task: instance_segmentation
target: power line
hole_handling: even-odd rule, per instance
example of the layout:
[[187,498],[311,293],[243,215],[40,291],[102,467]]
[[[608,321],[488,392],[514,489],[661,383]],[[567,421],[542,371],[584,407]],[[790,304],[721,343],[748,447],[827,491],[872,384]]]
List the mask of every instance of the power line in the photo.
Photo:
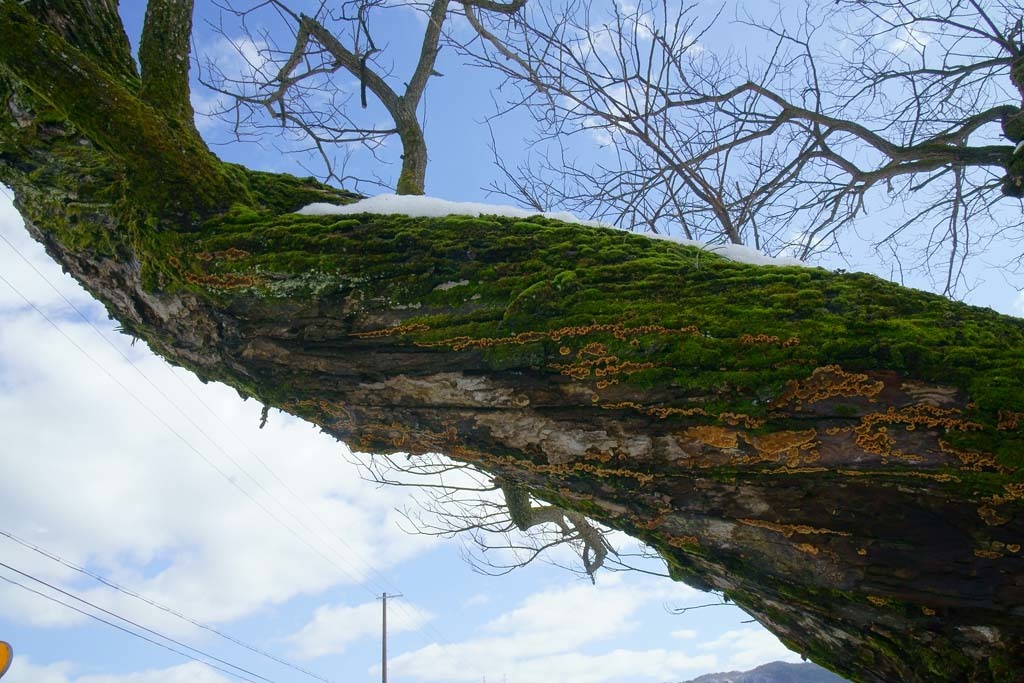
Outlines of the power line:
[[105,608],[101,607],[70,592],[51,584],[28,573],[17,569],[0,561],[0,566],[23,577],[45,586],[50,589],[101,612],[113,617],[144,631],[220,663],[248,674],[268,683],[275,683],[271,679],[233,664],[227,661],[165,635]]
[[237,639],[213,627],[186,616],[175,610],[110,580],[99,574],[68,561],[53,553],[22,539],[7,531],[0,529],[0,535],[12,540],[20,545],[64,566],[89,577],[117,591],[146,603],[202,629],[213,633],[229,641],[299,672],[328,683],[334,682],[304,668]]
[[355,583],[371,594],[376,595],[347,570],[299,535],[275,514],[255,498],[230,476],[213,462],[129,388],[65,332],[43,311],[23,294],[8,280],[0,273],[0,279],[51,325],[62,336],[138,403],[155,419],[165,427],[219,474],[223,478],[289,533]]
[[[200,659],[120,625],[74,606],[55,597],[46,594],[23,584],[6,576],[0,575],[0,579],[10,584],[37,595],[93,619],[101,622],[116,629],[186,658],[210,667],[235,678],[252,683],[258,683],[254,679]],[[245,673],[245,669],[229,664],[227,665]],[[171,642],[178,642],[157,633],[157,635]],[[28,576],[33,580],[49,585],[33,577]],[[8,567],[14,571],[24,576],[28,575]],[[265,681],[270,680],[257,675],[255,676]],[[132,623],[127,620],[117,617],[128,623]]]
[[[0,239],[54,291],[73,310],[92,328],[93,332],[98,336],[117,353],[168,403],[268,497],[284,510],[308,533],[322,541],[323,537],[312,530],[293,512],[268,490],[218,443],[147,375],[117,345],[110,341],[85,313],[80,309],[4,235],[0,232]],[[171,370],[172,375],[219,421],[231,432],[238,444],[260,463],[263,467],[327,532],[326,537],[343,545],[358,560],[382,580],[377,587],[386,586],[386,577],[367,561],[363,559],[355,549],[341,537],[334,534],[327,523],[321,518],[268,466],[264,460],[243,442],[222,417],[207,404]],[[352,575],[345,572],[357,584],[361,583]],[[19,293],[23,299],[28,299]]]
[[[0,239],[54,291],[73,310],[82,318],[103,341],[112,348],[161,396],[170,404],[239,469],[275,502],[289,513],[308,533],[313,534],[312,530],[305,526],[299,518],[271,494],[242,467],[193,420],[163,391],[116,345],[108,339],[84,312],[80,309],[4,235],[0,232]],[[171,375],[196,398],[198,402],[231,432],[237,443],[250,453],[264,468],[327,532],[327,538],[337,541],[351,552],[353,556],[369,569],[371,573],[378,577],[378,587],[391,587],[386,576],[367,560],[363,559],[355,549],[341,537],[334,534],[327,523],[318,515],[247,445],[243,441],[220,415],[215,411],[165,363]],[[414,616],[401,603],[397,606],[412,620]]]
[[[83,312],[72,302],[1,233],[0,238],[16,254],[87,323],[98,336],[113,349],[162,397],[212,445],[252,482],[261,491],[294,519],[308,534],[318,535],[310,528],[234,458],[189,415],[172,399],[119,348],[109,340]],[[302,503],[301,499],[281,480],[257,454],[247,448],[250,454],[297,500]],[[353,548],[338,536],[336,539],[343,544],[354,554],[358,555]],[[327,529],[330,538],[335,538],[325,523],[320,519],[322,525]],[[216,415],[209,406],[203,403],[206,408]]]

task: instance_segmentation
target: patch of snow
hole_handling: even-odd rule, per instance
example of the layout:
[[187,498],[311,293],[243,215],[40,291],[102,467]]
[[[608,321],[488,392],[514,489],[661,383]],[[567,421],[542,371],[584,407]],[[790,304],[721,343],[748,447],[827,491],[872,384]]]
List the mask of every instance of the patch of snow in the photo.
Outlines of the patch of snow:
[[747,246],[728,243],[724,244],[709,244],[672,235],[649,233],[639,233],[650,238],[671,241],[685,245],[695,247],[733,261],[756,265],[815,267],[808,263],[792,257],[774,257],[766,255],[754,248]]
[[[366,213],[377,214],[400,214],[412,217],[443,217],[451,215],[464,215],[469,216],[492,215],[516,218],[527,218],[539,215],[551,219],[593,227],[613,228],[613,226],[595,221],[582,220],[568,211],[550,212],[539,212],[512,206],[472,202],[455,202],[427,196],[382,194],[345,205],[314,203],[306,206],[295,213],[303,215],[346,215]],[[809,264],[794,258],[768,256],[753,248],[741,245],[727,244],[709,244],[668,235],[649,233],[634,233],[653,239],[663,239],[698,248],[736,262],[759,265],[814,267]]]
[[316,203],[305,206],[295,213],[303,215],[341,215],[365,213],[382,214],[400,214],[412,217],[443,217],[451,215],[464,215],[468,216],[493,215],[517,218],[527,218],[539,215],[564,222],[580,224],[592,227],[612,227],[595,221],[584,221],[567,211],[553,212],[539,212],[506,205],[496,205],[474,202],[455,202],[437,198],[418,195],[405,195],[383,194],[364,199],[352,204],[338,205],[323,203]]

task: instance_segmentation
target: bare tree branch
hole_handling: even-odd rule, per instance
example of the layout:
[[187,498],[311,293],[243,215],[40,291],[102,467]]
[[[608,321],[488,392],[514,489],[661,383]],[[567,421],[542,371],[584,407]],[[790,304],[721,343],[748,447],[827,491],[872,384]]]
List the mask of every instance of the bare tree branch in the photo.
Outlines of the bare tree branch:
[[[339,180],[335,156],[339,145],[360,145],[375,156],[388,138],[397,134],[402,144],[401,168],[394,186],[398,194],[424,194],[428,156],[420,112],[429,78],[439,75],[435,68],[449,11],[450,0],[433,0],[429,3],[391,2],[384,0],[344,0],[336,13],[322,3],[313,15],[295,12],[285,0],[269,0],[240,9],[225,4],[224,13],[239,20],[244,28],[247,17],[255,12],[273,12],[294,32],[295,40],[291,49],[277,49],[269,32],[260,36],[259,61],[241,76],[228,74],[215,63],[208,61],[202,81],[211,89],[230,98],[230,104],[215,112],[232,123],[236,136],[260,135],[261,128],[285,128],[323,160],[329,179]],[[387,11],[408,6],[427,14],[418,60],[402,87],[398,87],[374,39],[374,26]],[[350,106],[350,97],[336,77],[344,72],[359,82],[361,108],[366,109],[370,92],[384,108],[393,125],[382,126],[361,122]],[[507,15],[525,5],[525,0],[504,3],[486,2],[479,5],[482,9]]]
[[[898,0],[843,1],[820,11],[812,5],[763,19],[746,14],[735,25],[772,38],[773,48],[754,58],[706,46],[701,39],[720,16],[700,21],[695,9],[660,0],[644,0],[628,8],[595,0],[573,0],[557,7],[530,5],[520,14],[479,16],[464,8],[477,37],[458,46],[479,65],[497,71],[519,89],[505,108],[525,107],[538,126],[531,163],[515,167],[496,161],[502,180],[489,189],[534,206],[541,195],[546,208],[566,208],[631,229],[681,233],[691,239],[750,243],[772,254],[787,249],[804,259],[823,248],[843,252],[843,235],[869,214],[910,202],[925,208],[916,224],[899,229],[901,245],[919,252],[914,266],[944,272],[940,289],[954,293],[965,258],[997,234],[1014,239],[1024,233],[1024,207],[1001,212],[988,230],[967,229],[1003,197],[1024,196],[1024,113],[1024,66],[1021,19],[1013,4],[996,0],[923,4]],[[949,197],[963,197],[951,222]],[[956,226],[956,235],[926,225]],[[918,233],[920,240],[903,240],[908,231]]]

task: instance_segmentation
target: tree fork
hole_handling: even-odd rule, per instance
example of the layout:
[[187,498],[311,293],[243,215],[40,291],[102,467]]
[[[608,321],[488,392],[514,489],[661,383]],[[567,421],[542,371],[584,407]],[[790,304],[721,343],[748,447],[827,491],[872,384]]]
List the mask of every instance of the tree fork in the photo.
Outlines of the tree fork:
[[[123,78],[124,65],[96,60],[107,54],[119,55],[123,31],[108,31],[79,48],[65,40],[58,31],[36,20],[15,0],[0,2],[0,64],[19,83],[59,111],[98,147],[111,154],[133,171],[128,177],[138,204],[151,207],[167,221],[188,225],[243,198],[246,191],[236,176],[210,153],[189,120],[185,125],[164,115],[136,95],[137,80]],[[80,30],[63,30],[66,35],[78,38],[95,25],[88,2],[77,9],[70,2],[64,13],[54,8],[43,15],[50,20],[84,27]],[[168,100],[180,101],[180,90],[168,96]],[[160,102],[154,90],[150,90],[149,101]]]

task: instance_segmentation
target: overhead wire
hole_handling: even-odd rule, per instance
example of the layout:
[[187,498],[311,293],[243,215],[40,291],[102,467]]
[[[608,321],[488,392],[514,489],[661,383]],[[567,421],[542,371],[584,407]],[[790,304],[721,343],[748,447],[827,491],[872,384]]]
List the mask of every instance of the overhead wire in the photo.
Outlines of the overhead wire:
[[52,326],[62,336],[112,380],[147,412],[211,467],[234,488],[240,492],[289,533],[356,584],[362,587],[373,595],[354,575],[299,535],[268,508],[259,501],[228,474],[211,460],[154,410],[65,332],[43,311],[16,288],[7,278],[0,274],[0,281],[9,287]]
[[[285,505],[244,467],[219,443],[174,401],[121,349],[107,338],[85,314],[72,302],[12,243],[0,232],[0,239],[78,314],[103,341],[117,352],[147,383],[154,390],[262,492],[295,520],[300,527],[315,538],[319,535],[307,526],[300,517]],[[246,448],[253,457],[301,504],[305,505],[293,490],[282,480],[271,469],[252,449]],[[317,519],[328,532],[328,537],[342,544],[376,574],[381,575],[368,562],[359,557],[354,548],[340,537],[334,535],[324,521]],[[203,402],[204,406],[216,417],[216,412]],[[306,506],[307,511],[316,518],[315,514]],[[351,578],[355,579],[351,574],[347,574]]]
[[[289,514],[303,529],[313,536],[318,536],[300,518],[271,493],[218,443],[144,372],[128,355],[108,338],[102,332],[84,312],[79,308],[4,235],[0,232],[0,239],[60,297],[93,331],[101,339],[117,353],[165,400],[205,438],[257,486],[266,495]],[[183,385],[210,414],[229,430],[240,446],[245,450],[325,529],[327,538],[337,542],[346,548],[355,558],[381,580],[373,582],[384,592],[392,587],[387,585],[387,578],[356,551],[347,541],[332,532],[328,524],[308,506],[288,484],[280,478],[252,448],[246,445],[225,420],[215,411],[171,369],[167,363],[162,363],[168,369],[173,377]],[[318,540],[323,540],[323,535]]]
[[66,567],[91,578],[123,594],[141,601],[244,648],[270,659],[280,664],[326,683],[336,683],[330,679],[321,676],[302,667],[240,640],[209,625],[187,616],[172,608],[158,602],[92,571],[67,560],[37,545],[20,538],[9,531],[0,528],[0,535],[26,548]]
[[[238,679],[253,683],[258,683],[255,679],[198,658],[125,627],[63,601],[53,596],[32,588],[6,576],[0,575],[1,580],[63,606],[83,615],[186,658],[203,664]],[[30,579],[53,588],[50,584],[10,567],[6,564],[0,563],[4,567]],[[153,633],[169,642],[175,643],[194,651],[201,652],[147,628],[148,632]],[[257,674],[253,674],[242,668],[229,663],[225,663],[230,667],[254,676],[260,680],[274,682]],[[59,592],[64,593],[86,604],[91,604],[56,588]],[[133,623],[117,615],[113,616],[127,623]],[[217,661],[224,661],[216,658],[211,657]],[[109,614],[114,614],[98,608]]]

